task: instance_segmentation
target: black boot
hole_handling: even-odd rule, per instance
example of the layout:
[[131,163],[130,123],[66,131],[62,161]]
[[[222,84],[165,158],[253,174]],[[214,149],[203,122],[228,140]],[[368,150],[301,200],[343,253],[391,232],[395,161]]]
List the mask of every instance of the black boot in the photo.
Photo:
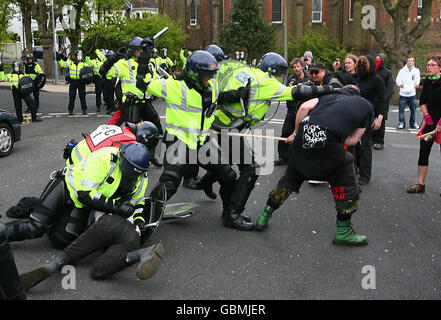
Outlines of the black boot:
[[163,244],[159,243],[149,247],[130,252],[127,254],[126,261],[132,263],[139,262],[136,273],[139,280],[144,280],[148,279],[154,275],[158,269],[163,256],[164,256],[164,249]]
[[23,286],[26,291],[34,287],[41,282],[48,278],[58,270],[62,268],[66,263],[66,254],[62,253],[55,256],[46,264],[38,268],[26,273],[20,275],[20,279]]
[[215,175],[212,173],[206,173],[208,174],[204,175],[200,182],[200,185],[205,194],[211,199],[213,199],[213,200],[217,198],[217,196],[214,192],[212,188],[213,188],[213,184],[216,180]]
[[29,239],[33,239],[42,237],[47,230],[47,227],[42,224],[34,219],[30,218],[31,219],[19,220],[13,221],[6,224],[7,227],[6,236],[9,242],[21,241]]
[[[250,222],[252,221],[247,221],[245,217],[242,215],[238,213],[233,209],[227,209],[223,211],[222,216],[223,222],[223,226],[233,228],[244,231],[250,231],[254,230],[254,224]],[[248,216],[247,218],[250,220]]]

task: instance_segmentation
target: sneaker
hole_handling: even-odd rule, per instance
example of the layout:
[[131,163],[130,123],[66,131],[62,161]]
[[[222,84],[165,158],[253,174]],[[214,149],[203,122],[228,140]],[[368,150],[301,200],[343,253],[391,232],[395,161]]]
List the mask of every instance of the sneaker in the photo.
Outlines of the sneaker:
[[136,273],[138,279],[143,280],[148,279],[154,275],[158,269],[161,261],[164,255],[164,249],[163,244],[159,243],[146,248],[140,250],[142,251],[139,264],[138,265]]
[[382,150],[384,149],[384,145],[382,144],[376,143],[378,144],[374,144],[373,147],[375,150]]
[[31,122],[41,122],[42,120],[43,119],[36,118],[31,120],[33,121]]
[[408,189],[407,188],[407,193],[425,193],[425,185],[419,184],[418,183],[410,185]]
[[412,129],[419,129],[419,126],[416,124],[410,127]]
[[401,123],[398,125],[398,129],[404,129],[405,127],[403,123]]

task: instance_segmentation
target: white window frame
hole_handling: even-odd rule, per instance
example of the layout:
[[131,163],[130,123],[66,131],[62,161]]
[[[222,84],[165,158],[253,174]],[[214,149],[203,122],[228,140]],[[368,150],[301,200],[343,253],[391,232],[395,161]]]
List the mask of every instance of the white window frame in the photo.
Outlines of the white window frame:
[[[192,0],[190,4],[190,26],[197,26],[197,5],[195,0]],[[192,18],[192,6],[194,6],[194,18]]]
[[280,20],[273,20],[274,16],[274,12],[272,9],[272,23],[281,24],[283,19],[283,0],[276,0],[272,0],[272,5],[273,5],[275,1],[278,1],[280,4]]
[[348,17],[348,21],[353,21],[353,0],[349,0],[349,6]]
[[[322,23],[323,19],[323,1],[321,0],[312,0],[312,4],[311,21],[313,23]],[[313,11],[313,5],[314,1],[320,1],[320,11]],[[314,20],[314,15],[315,13],[319,13],[320,15],[320,19],[318,20]]]
[[420,7],[422,11],[422,0],[418,0],[417,7],[417,19],[421,19],[421,15],[418,14],[418,11]]

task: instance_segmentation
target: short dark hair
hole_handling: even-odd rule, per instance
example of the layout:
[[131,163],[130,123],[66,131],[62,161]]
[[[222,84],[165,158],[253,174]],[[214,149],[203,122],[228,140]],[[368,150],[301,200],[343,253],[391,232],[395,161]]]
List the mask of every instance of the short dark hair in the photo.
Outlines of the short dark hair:
[[290,64],[292,68],[294,65],[295,64],[299,63],[304,69],[305,65],[305,64],[303,60],[299,58],[294,58],[291,62]]

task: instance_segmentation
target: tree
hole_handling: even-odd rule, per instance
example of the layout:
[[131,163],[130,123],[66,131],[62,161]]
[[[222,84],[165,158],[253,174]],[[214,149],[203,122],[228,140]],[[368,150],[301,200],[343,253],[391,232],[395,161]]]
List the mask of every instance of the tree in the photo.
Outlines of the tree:
[[11,1],[4,0],[0,0],[0,52],[2,51],[3,43],[7,42],[7,41],[11,40],[11,35],[7,33],[7,29],[9,25],[9,22],[15,12],[13,10],[10,6]]
[[346,49],[340,45],[339,41],[334,37],[332,37],[330,32],[325,28],[315,31],[308,29],[300,37],[295,39],[295,41],[290,41],[288,45],[288,55],[290,59],[302,57],[305,51],[311,51],[314,57],[314,61],[319,61],[325,63],[328,68],[332,71],[332,65],[336,58],[340,58],[342,60],[347,53]]
[[[435,0],[422,0],[422,9],[420,13],[421,16],[415,26],[409,30],[408,25],[408,18],[409,8],[413,1],[411,0],[382,0],[384,7],[393,20],[393,34],[388,34],[377,24],[374,28],[370,28],[369,31],[382,48],[387,54],[390,60],[390,64],[392,72],[396,76],[401,68],[406,64],[407,58],[412,51],[417,40],[421,38],[431,23],[432,6]],[[360,0],[362,5],[371,4],[378,1]]]
[[231,54],[235,51],[244,49],[247,53],[249,58],[258,58],[267,52],[273,50],[275,42],[275,28],[269,23],[267,23],[262,20],[257,0],[235,0],[233,8],[231,12],[231,22],[225,23],[223,26],[220,39],[220,44],[224,51]]

